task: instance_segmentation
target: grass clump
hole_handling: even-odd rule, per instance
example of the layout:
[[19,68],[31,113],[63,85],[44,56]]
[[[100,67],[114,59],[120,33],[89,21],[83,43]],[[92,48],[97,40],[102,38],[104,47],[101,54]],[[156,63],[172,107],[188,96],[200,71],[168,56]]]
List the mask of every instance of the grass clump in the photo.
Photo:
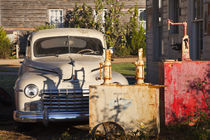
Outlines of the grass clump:
[[135,75],[135,71],[136,69],[134,64],[130,63],[116,63],[112,64],[112,70],[120,73],[124,75]]

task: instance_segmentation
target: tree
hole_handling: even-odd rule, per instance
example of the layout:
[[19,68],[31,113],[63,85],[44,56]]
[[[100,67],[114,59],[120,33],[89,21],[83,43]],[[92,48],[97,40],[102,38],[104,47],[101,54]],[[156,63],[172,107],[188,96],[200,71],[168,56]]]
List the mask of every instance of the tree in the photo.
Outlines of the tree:
[[0,58],[9,58],[11,54],[12,50],[11,51],[12,47],[11,49],[12,46],[9,39],[8,38],[5,31],[4,30],[2,26],[0,26]]
[[122,23],[120,21],[121,16],[123,15],[122,10],[124,8],[124,4],[119,2],[118,0],[107,0],[106,3],[107,8],[107,12],[105,18],[105,33],[107,40],[107,44],[108,48],[111,47],[117,48],[122,46],[122,41],[124,33],[123,34],[124,30]]
[[135,7],[130,9],[129,12],[130,13],[132,14],[133,12],[133,16],[131,16],[130,20],[127,27],[127,33],[126,37],[127,41],[127,45],[130,50],[130,54],[133,55],[134,55],[138,54],[138,50],[139,48],[143,48],[144,52],[145,55],[145,49],[146,45],[145,38],[146,40],[145,33],[145,29],[143,27],[141,22],[139,22],[138,15],[138,9],[136,5]]
[[83,5],[79,6],[78,5],[76,2],[74,9],[73,7],[73,10],[71,10],[67,11],[67,13],[65,19],[65,27],[76,28],[85,28],[94,29],[95,27],[95,23],[93,15],[93,9],[90,7],[85,4],[87,3],[83,3]]

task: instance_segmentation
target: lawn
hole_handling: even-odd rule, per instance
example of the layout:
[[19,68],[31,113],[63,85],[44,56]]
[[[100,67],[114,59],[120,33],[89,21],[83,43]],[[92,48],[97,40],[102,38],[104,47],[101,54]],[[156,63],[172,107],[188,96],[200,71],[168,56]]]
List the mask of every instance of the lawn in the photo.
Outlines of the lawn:
[[135,75],[135,69],[136,69],[134,64],[130,63],[116,63],[112,64],[112,70],[120,73],[124,75]]

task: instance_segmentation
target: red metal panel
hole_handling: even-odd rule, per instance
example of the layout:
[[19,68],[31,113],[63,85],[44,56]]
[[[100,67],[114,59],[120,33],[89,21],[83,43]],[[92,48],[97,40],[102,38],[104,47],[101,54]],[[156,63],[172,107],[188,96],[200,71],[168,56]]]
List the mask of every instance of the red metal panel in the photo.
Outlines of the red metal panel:
[[175,61],[173,62],[164,62],[164,85],[166,85],[164,94],[165,98],[165,121],[166,125],[171,124],[172,124],[186,120],[189,115],[193,115],[196,111],[200,110],[208,112],[207,105],[208,104],[207,97],[210,92],[210,61],[183,61],[179,62]]

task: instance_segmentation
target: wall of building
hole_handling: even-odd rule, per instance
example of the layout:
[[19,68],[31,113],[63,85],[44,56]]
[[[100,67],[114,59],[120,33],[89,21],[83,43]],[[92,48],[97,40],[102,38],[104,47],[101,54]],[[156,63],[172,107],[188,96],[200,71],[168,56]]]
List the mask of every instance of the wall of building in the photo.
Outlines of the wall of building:
[[159,31],[160,31],[158,27],[159,27],[158,14],[157,10],[158,8],[158,2],[154,0],[147,0],[146,3],[147,26],[146,35],[146,73],[147,71],[146,78],[146,82],[155,83],[155,84],[159,83],[159,78],[158,74],[159,72],[159,68],[160,52],[160,46],[159,42],[161,38],[160,37]]
[[[1,0],[1,22],[4,27],[29,28],[39,25],[42,25],[49,21],[48,9],[63,9],[64,11],[64,16],[67,9],[71,9],[74,7],[75,3],[81,4],[85,1],[89,6],[94,7],[94,0],[43,0]],[[125,9],[127,9],[137,4],[139,8],[145,8],[145,0],[135,0],[129,1],[131,0],[120,0],[125,3]]]
[[[162,23],[162,41],[163,45],[162,43],[163,52],[162,50],[163,59],[181,59],[181,51],[178,47],[178,45],[181,45],[182,38],[184,35],[184,30],[183,26],[178,26],[178,33],[171,33],[168,29],[167,19],[171,19],[171,18],[169,14],[169,9],[170,11],[169,4],[169,0],[163,0],[162,20],[163,20]],[[179,0],[178,18],[179,22],[182,22],[187,21],[187,9],[188,5],[187,0]],[[171,28],[173,28],[172,26]]]
[[201,58],[203,60],[210,60],[210,0],[205,0],[204,5],[204,22],[207,22],[203,25],[205,26],[209,26],[208,27],[204,27],[204,29],[206,28],[205,32],[204,30],[203,43],[203,50]]

